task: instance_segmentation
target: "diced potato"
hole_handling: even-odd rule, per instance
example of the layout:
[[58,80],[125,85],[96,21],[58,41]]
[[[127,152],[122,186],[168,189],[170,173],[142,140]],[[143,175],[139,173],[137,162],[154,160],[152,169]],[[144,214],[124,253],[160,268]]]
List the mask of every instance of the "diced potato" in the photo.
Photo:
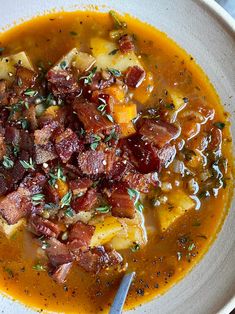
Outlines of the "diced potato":
[[94,224],[96,228],[91,240],[91,246],[97,246],[102,245],[110,241],[118,232],[122,230],[122,226],[120,222],[119,222],[117,218],[110,216],[109,217],[105,217],[103,221],[97,222],[99,223]]
[[1,231],[5,234],[7,238],[11,238],[19,229],[21,227],[24,225],[25,225],[25,219],[20,219],[16,224],[12,225],[8,225],[6,221],[2,218],[0,218],[0,231]]
[[121,135],[122,137],[126,137],[131,135],[135,133],[136,133],[136,131],[132,122],[131,121],[128,123],[120,123],[121,131]]
[[134,99],[141,103],[142,104],[146,103],[150,96],[152,92],[154,87],[153,76],[151,72],[148,72],[144,80],[140,86],[134,90],[133,95]]
[[2,58],[0,58],[0,79],[4,79],[8,81],[10,81],[14,80],[14,75],[16,71],[15,65],[18,64],[30,70],[34,70],[29,58],[28,57],[25,52],[19,52],[19,53]]
[[114,104],[113,107],[113,112],[112,112],[114,119],[117,123],[123,124],[124,123],[128,123],[137,116],[137,109],[136,104],[132,103],[129,103],[124,105],[120,104]]
[[57,190],[60,198],[62,198],[68,191],[68,184],[60,179],[59,178],[56,182],[57,186],[58,184],[58,188]]
[[157,215],[160,227],[162,232],[168,229],[173,222],[174,222],[188,211],[195,207],[195,203],[186,193],[181,190],[175,190],[177,191],[173,191],[168,194],[168,199],[167,204],[163,205],[163,204],[158,207],[157,208]]
[[77,48],[73,48],[73,49],[60,59],[58,63],[53,67],[53,70],[60,70],[61,68],[61,64],[65,63],[65,66],[72,66],[78,68],[80,72],[88,71],[95,63],[96,62],[95,58],[87,53],[78,51],[78,49]]
[[146,230],[144,224],[144,218],[142,214],[136,211],[136,215],[134,219],[129,219],[123,218],[119,219],[119,220],[123,226],[125,226],[121,231],[116,234],[113,238],[110,243],[114,249],[119,250],[126,249],[132,247],[133,247],[133,245],[137,243],[142,246],[146,244],[147,242],[147,235]]
[[91,240],[91,246],[103,245],[107,243],[111,244],[113,248],[118,250],[127,248],[132,247],[134,243],[138,243],[138,244],[142,245],[146,244],[147,240],[146,229],[145,231],[144,220],[142,213],[137,212],[134,219],[118,218],[111,216],[90,220],[92,221],[88,222],[96,227],[95,232]]
[[92,50],[92,53],[96,60],[96,65],[99,71],[101,69],[113,68],[118,70],[122,72],[123,71],[127,70],[127,68],[132,66],[136,66],[136,65],[142,68],[143,68],[138,58],[133,51],[129,52],[130,53],[123,54],[119,51],[118,50],[115,54],[111,54],[111,52],[119,48],[117,46],[114,42],[112,42],[99,37],[95,37],[91,39],[90,46]]

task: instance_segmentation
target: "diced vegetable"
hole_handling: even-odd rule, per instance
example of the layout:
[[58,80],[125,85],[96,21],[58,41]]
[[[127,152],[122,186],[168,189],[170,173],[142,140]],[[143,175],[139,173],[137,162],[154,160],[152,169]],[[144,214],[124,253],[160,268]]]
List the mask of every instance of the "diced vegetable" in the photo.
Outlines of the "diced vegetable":
[[19,52],[19,53],[2,58],[0,58],[0,79],[4,79],[8,81],[10,81],[14,80],[14,74],[16,73],[16,69],[15,65],[17,65],[17,64],[30,70],[34,70],[30,60],[26,54],[25,52]]
[[68,191],[68,184],[62,180],[60,179],[58,179],[56,183],[58,186],[58,193],[60,198],[62,198]]
[[44,113],[46,115],[52,116],[50,117],[52,118],[56,118],[58,113],[58,110],[61,108],[58,106],[51,106],[45,110]]
[[[128,67],[136,66],[136,65],[142,68],[143,68],[139,60],[133,51],[129,52],[130,53],[124,54],[120,53],[120,51],[116,51],[117,49],[118,48],[116,44],[115,43],[98,37],[95,37],[91,39],[90,47],[91,45],[93,56],[95,57],[96,61],[96,65],[98,69],[103,69],[112,68],[120,71],[124,71],[128,69]],[[112,54],[113,50],[117,52],[114,54]]]
[[134,219],[129,219],[123,218],[119,219],[119,220],[123,226],[125,226],[121,231],[117,233],[115,237],[114,236],[110,243],[114,249],[119,250],[126,249],[131,247],[135,244],[137,244],[141,246],[145,245],[147,242],[147,235],[144,224],[144,219],[143,215],[139,212],[136,212],[136,215]]
[[95,224],[92,223],[96,228],[91,240],[91,246],[97,246],[102,245],[110,241],[118,232],[122,230],[122,226],[120,222],[119,222],[117,218],[108,216],[110,217],[105,217],[104,220],[99,222]]
[[186,193],[181,190],[175,190],[177,191],[173,191],[168,194],[168,199],[167,203],[156,208],[157,212],[156,212],[160,227],[162,232],[166,231],[171,225],[174,222],[188,211],[195,207],[195,203]]
[[118,104],[114,104],[113,109],[113,116],[116,122],[121,124],[126,123],[126,124],[128,123],[137,116],[137,109],[136,104],[132,103],[129,103],[124,105]]
[[108,88],[104,89],[104,93],[106,94],[106,93],[110,95],[117,101],[121,103],[123,103],[125,99],[125,93],[123,87],[119,85],[114,85]]
[[186,103],[184,99],[184,96],[178,92],[174,91],[171,90],[170,92],[168,89],[169,96],[170,96],[172,100],[174,105],[174,109],[175,111],[179,111],[183,109],[186,105]]
[[136,100],[142,104],[146,103],[149,98],[150,97],[154,87],[153,76],[151,72],[148,72],[144,80],[140,86],[134,90],[133,96],[135,100]]
[[135,133],[136,133],[136,131],[134,127],[134,125],[131,121],[128,123],[121,123],[120,125],[121,129],[121,133],[122,137],[126,137],[131,135]]
[[2,218],[0,218],[0,231],[4,233],[5,234],[7,238],[11,238],[19,229],[20,228],[24,225],[25,225],[25,219],[20,219],[17,223],[12,225],[8,225],[6,221]]
[[69,66],[72,66],[79,69],[80,72],[84,72],[89,70],[95,63],[95,58],[87,53],[81,52],[76,48],[73,48],[73,49],[60,59],[58,63],[53,67],[53,70],[60,70]]

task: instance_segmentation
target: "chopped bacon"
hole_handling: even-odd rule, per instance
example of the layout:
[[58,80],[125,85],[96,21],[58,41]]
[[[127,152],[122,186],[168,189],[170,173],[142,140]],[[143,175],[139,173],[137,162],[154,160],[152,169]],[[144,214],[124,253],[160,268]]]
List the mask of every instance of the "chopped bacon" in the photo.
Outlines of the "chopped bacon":
[[169,165],[174,159],[176,154],[176,150],[175,146],[166,145],[161,149],[157,152],[158,159],[159,157],[161,167],[167,168]]
[[30,193],[27,189],[19,187],[16,191],[9,194],[3,198],[0,202],[0,213],[1,215],[7,222],[10,225],[17,223],[20,219],[26,216],[29,212],[31,208],[31,202],[29,198],[30,194]]
[[97,202],[97,193],[95,189],[89,189],[85,194],[80,197],[75,198],[72,202],[72,207],[75,211],[76,212],[85,211],[89,211],[94,207]]
[[55,159],[59,157],[58,156],[55,149],[54,145],[50,142],[49,142],[45,145],[35,145],[35,158],[36,164],[41,165],[39,164],[47,163],[47,162]]
[[[21,95],[26,89],[31,88],[35,85],[35,80],[36,82],[37,75],[35,72],[28,69],[24,67],[18,66],[17,65],[16,74],[16,78],[14,84],[14,94]],[[19,83],[20,80],[20,85]]]
[[172,140],[179,136],[180,132],[178,128],[174,125],[160,120],[152,119],[144,119],[144,120],[141,127],[138,132],[144,137],[141,138],[145,141],[149,141],[147,142],[152,143],[158,147],[161,148],[167,144]]
[[87,248],[89,247],[92,236],[94,234],[95,228],[94,226],[86,224],[82,222],[78,221],[72,228],[70,231],[68,241],[68,246],[71,251],[74,252],[82,248]]
[[143,81],[145,77],[145,71],[141,68],[138,66],[132,66],[134,67],[129,67],[126,73],[125,78],[125,83],[126,83],[128,87],[136,88],[140,86]]
[[123,160],[115,162],[111,170],[108,174],[108,176],[109,180],[118,181],[120,181],[123,177],[131,168],[131,167],[130,163],[126,160]]
[[78,156],[78,165],[83,174],[88,175],[95,175],[107,173],[111,170],[115,161],[115,154],[114,150],[108,150],[108,149],[105,151],[99,151],[89,150],[82,153]]
[[6,80],[0,80],[0,106],[7,105],[8,103],[7,85],[7,84]]
[[55,70],[51,69],[47,74],[47,79],[50,84],[51,89],[53,94],[57,97],[58,95],[60,98],[64,98],[70,94],[74,94],[74,97],[81,94],[81,90],[78,84],[78,81],[75,74],[71,69],[62,70]]
[[46,182],[46,178],[43,174],[39,173],[36,173],[34,176],[30,175],[29,175],[25,178],[24,179],[20,185],[20,187],[27,189],[31,195],[42,193],[42,190]]
[[101,112],[97,110],[97,105],[93,103],[87,102],[81,102],[81,100],[75,100],[74,104],[73,102],[73,107],[82,123],[83,123],[85,130],[89,133],[95,134],[104,132],[113,128],[114,124],[105,117]]
[[115,83],[115,77],[112,75],[111,74],[107,75],[107,78],[102,75],[102,72],[96,72],[95,76],[93,78],[92,82],[89,86],[89,90],[93,91],[98,90],[102,90],[110,86],[114,83]]
[[106,251],[104,247],[103,246],[99,246],[85,251],[80,251],[76,258],[77,261],[79,266],[83,268],[85,271],[90,272],[97,274],[98,273],[103,269],[111,267],[122,263],[123,259],[122,259],[121,255],[114,250],[110,251]]
[[121,36],[118,42],[119,44],[119,48],[122,53],[127,53],[131,51],[135,50],[135,46],[134,45],[132,36],[131,36],[127,34],[126,34],[122,36]]
[[64,264],[60,265],[52,270],[51,272],[50,270],[50,275],[54,281],[60,284],[61,284],[65,283],[67,277],[72,267],[72,262],[71,262]]
[[51,121],[51,122],[43,126],[43,128],[34,132],[34,143],[37,145],[45,145],[49,142],[51,137],[55,131],[59,126],[59,123],[56,121]]
[[148,173],[156,171],[158,172],[160,170],[161,164],[159,157],[157,155],[157,151],[155,147],[150,143],[144,142],[138,134],[136,134],[127,139],[126,144],[127,142],[127,147],[130,151],[130,159],[131,161],[139,172],[144,173]]
[[52,237],[58,237],[58,236],[60,232],[60,228],[54,223],[48,220],[36,215],[32,215],[29,220],[28,223],[28,227],[31,232],[38,236],[44,236],[49,238]]
[[54,238],[52,238],[47,241],[49,247],[46,249],[46,253],[52,266],[56,267],[61,265],[69,263],[73,261],[73,257],[71,253],[69,251],[66,245],[62,243],[56,239]]
[[20,130],[16,128],[11,126],[7,126],[5,130],[5,140],[7,144],[18,145],[19,145],[20,141]]
[[209,141],[208,149],[212,151],[217,151],[221,150],[222,140],[222,131],[216,127],[212,127],[210,131],[210,143]]
[[123,181],[131,188],[137,190],[142,193],[148,193],[150,189],[151,186],[156,187],[158,187],[159,184],[158,173],[156,172],[145,174],[130,172],[124,177]]
[[73,195],[77,195],[81,193],[85,193],[87,190],[87,189],[91,187],[93,182],[88,178],[80,178],[75,180],[71,180],[67,183],[69,183],[69,187],[70,189],[73,193]]
[[132,199],[128,193],[128,190],[126,186],[122,184],[119,184],[114,190],[108,200],[109,203],[112,207],[111,212],[112,210],[112,215],[117,217],[128,218],[133,219],[135,214],[135,199]]
[[61,159],[63,163],[67,163],[70,159],[73,153],[81,151],[83,149],[83,145],[76,135],[71,129],[67,128],[65,131],[58,136],[56,137],[55,144],[56,150]]
[[60,199],[58,192],[59,191],[50,185],[51,184],[46,184],[44,188],[45,200],[47,203],[51,203],[58,204]]

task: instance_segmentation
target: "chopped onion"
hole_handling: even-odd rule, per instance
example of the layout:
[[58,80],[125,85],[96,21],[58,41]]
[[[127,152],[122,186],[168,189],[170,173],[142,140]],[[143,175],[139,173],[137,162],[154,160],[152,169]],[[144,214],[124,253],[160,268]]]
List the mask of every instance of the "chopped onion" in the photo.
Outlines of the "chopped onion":
[[185,168],[183,161],[178,160],[176,159],[173,164],[173,166],[174,172],[182,175],[184,174]]

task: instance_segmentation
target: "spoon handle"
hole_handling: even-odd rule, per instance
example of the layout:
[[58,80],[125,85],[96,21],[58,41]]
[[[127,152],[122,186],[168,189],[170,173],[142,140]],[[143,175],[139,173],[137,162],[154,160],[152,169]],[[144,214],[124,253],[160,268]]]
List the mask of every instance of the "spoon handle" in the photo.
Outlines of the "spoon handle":
[[124,305],[129,289],[132,281],[135,275],[135,272],[133,272],[125,275],[122,280],[111,307],[109,314],[120,314],[122,313],[122,309]]

